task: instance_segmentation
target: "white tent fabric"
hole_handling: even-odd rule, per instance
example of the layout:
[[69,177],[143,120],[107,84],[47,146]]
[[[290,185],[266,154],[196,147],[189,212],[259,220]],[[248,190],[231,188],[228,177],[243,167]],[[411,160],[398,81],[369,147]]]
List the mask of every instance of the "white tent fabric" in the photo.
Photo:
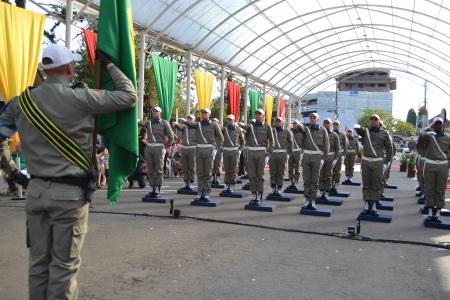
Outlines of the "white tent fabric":
[[[428,81],[449,95],[450,73],[450,0],[433,1],[429,0],[244,0],[131,0],[134,22],[158,36],[175,41],[186,49],[194,49],[225,64],[270,84],[293,95],[303,96],[322,83],[346,72],[375,68],[383,68],[411,74]],[[94,4],[98,5],[100,1],[96,0]]]

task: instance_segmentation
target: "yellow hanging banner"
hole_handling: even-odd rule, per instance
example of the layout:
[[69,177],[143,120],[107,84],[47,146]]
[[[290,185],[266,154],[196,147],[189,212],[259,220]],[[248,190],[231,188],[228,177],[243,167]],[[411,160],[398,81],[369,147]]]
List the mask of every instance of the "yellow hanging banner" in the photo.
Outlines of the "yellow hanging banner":
[[211,108],[212,93],[213,85],[215,78],[212,74],[203,72],[199,70],[194,70],[194,74],[196,86],[197,95],[198,99],[198,105],[199,111],[204,108]]
[[12,97],[19,95],[29,86],[31,86],[34,82],[38,66],[42,37],[44,29],[45,15],[35,13],[6,3],[0,2],[0,96],[5,102],[9,101]]
[[268,95],[267,94],[265,98],[266,102],[265,112],[266,116],[266,123],[270,125],[271,125],[272,118],[273,104],[273,100],[274,100],[273,96]]

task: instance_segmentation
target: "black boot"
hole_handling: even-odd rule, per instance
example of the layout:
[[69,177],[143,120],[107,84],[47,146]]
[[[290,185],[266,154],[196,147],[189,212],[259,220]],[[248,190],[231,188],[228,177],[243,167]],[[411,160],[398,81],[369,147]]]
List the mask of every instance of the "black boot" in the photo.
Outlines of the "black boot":
[[259,194],[258,192],[258,197],[257,202],[258,200],[258,205],[262,204],[263,193],[261,191]]
[[[379,215],[379,214],[376,208],[376,203],[373,201],[369,201],[369,211],[371,216],[378,217]],[[375,203],[375,207],[374,205]]]
[[288,189],[297,190],[296,183],[295,185],[295,180],[293,179],[291,179],[291,185],[286,188]]
[[333,180],[332,185],[332,187],[330,191],[330,192],[335,193],[337,193],[338,192],[337,185]]
[[258,196],[257,192],[252,192],[252,198],[253,198],[249,203],[249,205],[258,205]]
[[155,192],[155,196],[153,197],[158,198],[160,196],[160,192],[161,186],[160,185],[156,186],[156,188],[154,194]]
[[364,201],[365,203],[364,209],[362,210],[361,215],[371,215],[369,202],[372,202],[370,201]]
[[321,199],[324,200],[328,200],[329,199],[327,195],[325,190],[322,190],[321,193]]

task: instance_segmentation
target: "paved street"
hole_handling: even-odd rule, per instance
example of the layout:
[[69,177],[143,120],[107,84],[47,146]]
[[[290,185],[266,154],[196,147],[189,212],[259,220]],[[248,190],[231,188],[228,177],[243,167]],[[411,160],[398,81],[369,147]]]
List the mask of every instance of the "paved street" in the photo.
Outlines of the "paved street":
[[[82,254],[83,261],[79,277],[80,299],[450,299],[450,251],[422,246],[345,240],[332,237],[286,232],[241,226],[181,219],[91,213],[89,231]],[[298,215],[299,209],[304,199],[300,194],[292,203],[274,203],[279,206],[274,213],[247,211],[242,208],[251,199],[223,199],[224,205],[216,208],[194,207],[189,205],[194,196],[176,196],[175,205],[182,215],[321,232],[345,232],[348,226],[356,226],[355,219],[362,207],[361,187],[342,187],[341,190],[352,192],[341,207],[333,207],[333,216],[329,218]],[[0,201],[0,299],[27,299],[27,251],[25,247],[25,217],[22,207],[25,201],[12,201],[5,198]],[[386,195],[395,196],[393,216],[393,222],[389,224],[362,222],[362,235],[377,238],[397,239],[428,242],[450,242],[450,231],[424,228],[414,193],[416,181],[406,178],[406,174],[393,168],[390,183],[399,185],[399,190],[386,190]],[[141,203],[141,198],[147,190],[125,190],[116,207],[107,205],[104,190],[97,192],[93,211],[143,213],[164,216],[169,216],[169,204]],[[166,179],[163,188],[165,194],[174,195],[181,184],[181,179]],[[216,200],[220,190],[215,190],[212,195]],[[361,180],[358,172],[355,181]]]

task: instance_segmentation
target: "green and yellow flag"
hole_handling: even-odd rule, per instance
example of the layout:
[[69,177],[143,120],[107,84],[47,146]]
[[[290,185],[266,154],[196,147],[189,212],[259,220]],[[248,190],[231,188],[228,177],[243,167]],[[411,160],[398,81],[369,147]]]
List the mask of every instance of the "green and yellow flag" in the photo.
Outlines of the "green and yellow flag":
[[[128,176],[133,173],[137,165],[138,151],[138,138],[137,107],[134,108],[100,115],[99,120],[99,132],[105,140],[109,153],[109,169],[108,202],[111,204],[115,204],[121,192],[122,187]],[[109,56],[113,61],[132,82],[136,88],[135,54],[134,50],[135,46],[130,0],[115,0],[113,1],[101,1],[98,26],[98,31],[97,48],[101,50]],[[107,71],[105,70],[99,70],[98,61],[95,67],[94,80],[101,79],[97,83],[99,89],[114,90],[114,85]]]

